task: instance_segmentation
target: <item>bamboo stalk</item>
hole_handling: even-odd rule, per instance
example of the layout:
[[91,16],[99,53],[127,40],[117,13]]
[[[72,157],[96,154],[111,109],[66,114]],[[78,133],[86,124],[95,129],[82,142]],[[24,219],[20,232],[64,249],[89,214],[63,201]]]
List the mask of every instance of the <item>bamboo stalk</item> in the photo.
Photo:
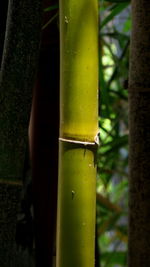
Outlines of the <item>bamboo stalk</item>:
[[97,26],[98,22],[97,17],[97,0],[82,0],[78,1],[72,0],[62,0],[60,3],[60,27],[61,49],[61,92],[60,91],[61,96],[60,131],[60,136],[64,138],[92,142],[94,142],[94,138],[97,133],[97,112],[98,106],[97,84],[98,70],[97,66],[98,56],[97,57],[98,49],[98,33]]
[[60,41],[61,45],[60,74],[60,132],[59,155],[59,178],[58,201],[57,245],[56,264],[57,267],[83,266],[90,267],[94,266],[95,223],[96,181],[96,166],[95,162],[96,144],[96,140],[98,129],[97,121],[98,113],[98,95],[97,91],[98,85],[98,25],[97,0],[83,0],[79,1],[71,0],[62,0],[60,3]]

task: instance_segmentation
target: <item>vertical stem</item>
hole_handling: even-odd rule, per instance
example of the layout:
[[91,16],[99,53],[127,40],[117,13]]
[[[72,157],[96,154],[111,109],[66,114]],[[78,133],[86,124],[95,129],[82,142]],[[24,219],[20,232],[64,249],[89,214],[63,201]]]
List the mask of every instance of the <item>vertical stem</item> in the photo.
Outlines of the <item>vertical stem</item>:
[[[0,189],[0,266],[6,267],[9,266],[30,266],[28,253],[18,250],[15,240],[17,217],[19,210],[20,195],[22,188],[22,183],[24,164],[25,152],[27,141],[29,119],[31,106],[32,90],[36,71],[39,49],[41,26],[41,0],[10,0],[8,1],[1,1],[0,8],[4,15],[7,9],[7,2],[9,2],[4,45],[4,50],[2,39],[0,41],[0,52],[2,55],[2,61],[0,75]],[[0,38],[4,37],[5,21],[5,17],[4,20],[0,22],[1,31]],[[24,230],[21,236],[24,236]],[[2,18],[0,13],[1,20]]]
[[0,76],[0,123],[1,127],[0,136],[0,177],[12,180],[21,179],[23,171],[24,159],[25,152],[27,141],[29,119],[31,106],[32,90],[36,72],[39,52],[39,48],[41,27],[41,0],[33,0],[32,2],[29,0],[10,0],[9,2],[5,37]]
[[96,184],[96,167],[94,161],[94,151],[89,147],[84,147],[83,145],[73,144],[65,142],[60,142],[60,151],[59,158],[60,156],[59,183],[58,224],[57,233],[58,237],[57,242],[57,267],[63,266],[70,267],[68,266],[92,267],[94,266],[95,246],[95,206]]
[[97,121],[98,99],[97,89],[98,65],[98,23],[97,4],[97,0],[80,0],[80,2],[73,0],[60,0],[60,27],[61,49],[61,60],[60,62],[61,66],[60,83],[61,87],[60,94],[60,104],[61,108],[60,119],[60,137],[84,141],[89,141],[93,142],[97,132]]
[[60,37],[61,49],[60,72],[60,132],[59,155],[59,181],[58,204],[57,244],[56,267],[85,267],[94,267],[95,222],[96,173],[95,157],[96,147],[95,139],[97,135],[98,103],[98,11],[97,0],[83,0],[79,1],[71,0],[62,0],[60,3]]
[[130,66],[129,89],[129,106],[130,110],[129,117],[130,128],[129,151],[130,158],[129,159],[130,170],[129,189],[129,245],[128,266],[133,267],[150,266],[150,181],[149,177],[150,167],[150,121],[149,117],[150,111],[150,54],[149,50],[150,42],[150,2],[143,0],[132,0],[132,27],[131,50]]

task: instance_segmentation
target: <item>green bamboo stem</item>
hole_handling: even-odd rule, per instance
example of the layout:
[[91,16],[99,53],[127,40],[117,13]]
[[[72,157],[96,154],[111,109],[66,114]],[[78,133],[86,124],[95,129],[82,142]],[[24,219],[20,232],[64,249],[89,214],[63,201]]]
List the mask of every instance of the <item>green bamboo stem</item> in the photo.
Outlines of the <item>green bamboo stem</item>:
[[98,67],[97,69],[98,61],[98,33],[97,26],[98,22],[97,9],[97,0],[82,0],[78,1],[74,0],[60,0],[60,27],[61,49],[61,78],[61,93],[60,91],[61,96],[60,130],[60,136],[71,139],[85,141],[89,141],[93,142],[97,132],[97,118],[98,102],[97,87]]
[[77,266],[81,267],[85,266],[90,267],[94,266],[94,253],[95,231],[95,197],[96,167],[94,163],[94,152],[89,148],[77,145],[60,142],[60,162],[59,185],[59,204],[58,211],[57,252],[57,267],[62,267]]
[[68,267],[72,266],[85,267],[94,267],[95,222],[96,176],[95,154],[97,145],[96,140],[98,129],[97,121],[98,109],[98,95],[97,91],[98,85],[98,29],[97,0],[82,0],[78,1],[72,0],[62,0],[60,3],[60,41],[61,45],[60,74],[60,132],[59,155],[59,177],[58,200],[57,246],[56,263],[56,267]]

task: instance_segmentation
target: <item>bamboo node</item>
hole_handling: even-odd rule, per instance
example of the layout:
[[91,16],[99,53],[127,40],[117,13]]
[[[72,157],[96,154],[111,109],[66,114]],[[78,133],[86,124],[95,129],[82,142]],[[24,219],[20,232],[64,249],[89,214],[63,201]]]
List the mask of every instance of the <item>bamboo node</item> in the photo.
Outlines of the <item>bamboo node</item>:
[[81,144],[86,146],[87,145],[93,145],[97,144],[95,140],[95,138],[93,142],[92,141],[90,142],[91,141],[86,141],[76,140],[63,138],[59,138],[59,141],[72,143],[77,144]]
[[94,139],[96,145],[99,145],[99,138],[100,132],[99,130]]

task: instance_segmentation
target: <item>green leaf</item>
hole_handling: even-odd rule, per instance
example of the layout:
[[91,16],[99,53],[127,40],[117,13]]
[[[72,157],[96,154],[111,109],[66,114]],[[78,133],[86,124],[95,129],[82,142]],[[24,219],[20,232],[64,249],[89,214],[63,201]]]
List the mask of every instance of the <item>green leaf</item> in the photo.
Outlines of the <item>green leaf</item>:
[[44,12],[48,12],[53,10],[58,9],[59,6],[57,5],[52,5],[54,6],[50,6],[44,9]]
[[[99,75],[100,89],[100,93],[101,103],[103,102],[105,103],[105,107],[106,117],[110,118],[109,117],[110,115],[109,106],[109,102],[108,87],[107,89],[104,77],[104,70],[102,62],[102,53],[100,50],[99,57]],[[101,111],[100,112],[101,114]]]
[[126,262],[127,255],[126,252],[120,251],[111,251],[113,252],[108,252],[102,253],[101,258],[102,262],[107,262],[108,258],[110,258],[109,266],[114,266],[114,264],[122,264]]
[[[125,40],[129,40],[129,36],[127,34],[120,32],[118,32],[115,28],[115,31],[111,32],[103,32],[101,33],[101,37],[104,37],[102,36],[106,37],[106,36],[110,38],[116,39],[117,40],[121,39]],[[124,28],[126,26],[126,22],[125,24]]]
[[124,2],[126,3],[121,3],[117,5],[116,6],[112,11],[101,23],[100,28],[102,28],[108,23],[117,15],[123,11],[129,4],[129,2]]
[[129,15],[129,17],[126,21],[124,25],[123,31],[125,32],[129,32],[131,29],[131,18]]
[[123,135],[125,136],[120,136],[113,140],[114,141],[108,142],[105,144],[101,144],[101,156],[106,155],[110,153],[113,153],[120,148],[127,145],[128,143],[128,135]]

